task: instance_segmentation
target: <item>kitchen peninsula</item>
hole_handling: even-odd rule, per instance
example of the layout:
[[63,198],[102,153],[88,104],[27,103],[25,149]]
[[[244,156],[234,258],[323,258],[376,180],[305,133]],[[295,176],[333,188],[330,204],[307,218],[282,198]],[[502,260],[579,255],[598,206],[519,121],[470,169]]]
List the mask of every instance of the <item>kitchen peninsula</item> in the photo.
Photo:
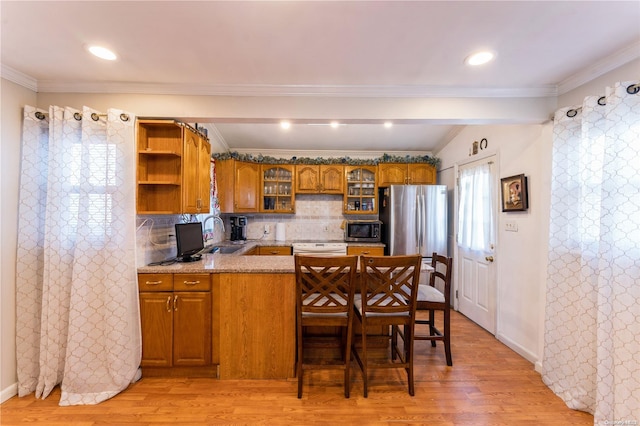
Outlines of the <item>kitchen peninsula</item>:
[[[262,244],[255,242],[249,242],[233,254],[207,254],[200,261],[162,266],[146,266],[138,268],[143,338],[143,375],[191,375],[217,376],[221,379],[260,379],[291,378],[295,376],[295,273],[293,256],[272,255],[260,256],[247,255]],[[358,244],[356,245],[382,248],[382,244]],[[290,242],[281,242],[282,246],[292,245]],[[165,321],[164,328],[158,324]]]

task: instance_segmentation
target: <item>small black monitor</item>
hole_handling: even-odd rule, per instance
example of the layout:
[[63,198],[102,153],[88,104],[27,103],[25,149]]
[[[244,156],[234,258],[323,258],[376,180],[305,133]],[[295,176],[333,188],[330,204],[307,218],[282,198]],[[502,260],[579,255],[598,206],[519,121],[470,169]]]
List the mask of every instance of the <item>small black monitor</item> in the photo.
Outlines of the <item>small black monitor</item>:
[[191,262],[199,259],[201,257],[195,255],[204,249],[204,242],[201,222],[191,222],[189,223],[183,223],[175,224],[177,251],[177,258],[183,262]]

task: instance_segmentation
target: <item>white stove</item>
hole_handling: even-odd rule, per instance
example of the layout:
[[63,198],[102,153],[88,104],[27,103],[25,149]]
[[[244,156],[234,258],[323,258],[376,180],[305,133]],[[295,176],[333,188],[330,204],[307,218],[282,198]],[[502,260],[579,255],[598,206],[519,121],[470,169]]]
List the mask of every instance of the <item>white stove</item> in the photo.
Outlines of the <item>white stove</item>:
[[292,243],[293,250],[293,254],[328,256],[343,256],[347,254],[347,243],[333,242],[322,243],[320,242],[311,242],[307,243]]

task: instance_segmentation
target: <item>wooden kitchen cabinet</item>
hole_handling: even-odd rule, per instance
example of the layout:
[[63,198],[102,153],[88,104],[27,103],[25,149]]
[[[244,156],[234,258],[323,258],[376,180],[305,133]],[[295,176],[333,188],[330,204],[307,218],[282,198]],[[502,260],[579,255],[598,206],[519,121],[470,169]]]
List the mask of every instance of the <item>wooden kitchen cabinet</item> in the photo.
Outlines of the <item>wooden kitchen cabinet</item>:
[[294,165],[267,165],[263,164],[261,167],[261,206],[260,210],[265,213],[295,213],[294,172]]
[[259,255],[259,252],[258,247],[253,247],[246,252],[242,254],[244,255]]
[[172,292],[165,293],[141,292],[139,296],[140,302],[141,327],[142,335],[142,354],[141,367],[172,367],[173,341],[173,317],[171,311]]
[[219,312],[214,327],[219,335],[214,343],[214,351],[219,359],[219,376],[220,380],[231,379],[289,379],[295,377],[295,362],[296,344],[295,324],[296,318],[295,309],[295,273],[221,273],[213,275],[213,292],[219,296],[214,302],[215,310]]
[[218,189],[218,199],[222,213],[256,213],[260,211],[259,203],[260,193],[259,187],[260,183],[260,165],[255,163],[232,160],[216,160],[215,166]]
[[344,166],[340,165],[296,165],[295,169],[296,183],[296,193],[305,193],[316,194],[320,193],[329,194],[343,194],[344,190]]
[[[210,194],[211,184],[210,173],[211,145],[203,136],[189,128],[184,128],[184,154],[183,156],[185,165],[183,183],[183,204],[185,213],[208,213],[210,210]],[[192,164],[197,167],[187,167]]]
[[[142,336],[142,361],[143,373],[150,375],[172,375],[172,369],[183,368],[211,367],[212,335],[212,307],[210,274],[138,274]],[[216,374],[210,369],[205,371],[205,375]],[[197,374],[197,370],[187,370],[192,374]]]
[[436,169],[432,165],[425,163],[412,163],[408,164],[398,163],[380,163],[378,166],[378,187],[386,187],[390,185],[415,184],[436,184]]
[[343,212],[346,214],[377,214],[378,210],[378,200],[376,174],[376,166],[345,166],[344,173],[346,185],[344,193],[344,207]]
[[292,246],[259,246],[258,249],[258,255],[292,255]]
[[354,255],[361,256],[359,255],[372,256],[384,256],[384,247],[360,246],[355,246],[349,245],[347,248],[347,255]]
[[178,214],[185,213],[194,214],[209,211],[210,165],[211,148],[208,140],[186,125],[172,120],[150,120],[142,119],[137,121],[137,214]]

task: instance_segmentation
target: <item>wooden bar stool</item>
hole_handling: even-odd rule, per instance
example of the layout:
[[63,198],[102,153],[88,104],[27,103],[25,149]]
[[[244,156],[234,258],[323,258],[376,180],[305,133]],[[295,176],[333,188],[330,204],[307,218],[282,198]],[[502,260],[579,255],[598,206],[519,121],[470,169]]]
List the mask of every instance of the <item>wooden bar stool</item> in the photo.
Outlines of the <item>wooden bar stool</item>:
[[[344,392],[345,398],[349,398],[350,390],[350,370],[354,296],[356,285],[357,256],[331,256],[327,257],[295,255],[297,334],[297,348],[296,371],[298,382],[298,398],[302,398],[303,376],[304,370],[335,369],[344,370]],[[341,360],[324,360],[314,363],[304,359],[304,352],[305,344],[314,338],[305,335],[303,328],[309,326],[333,326],[340,327],[342,332],[340,337],[341,349]]]
[[[354,344],[353,354],[362,371],[364,387],[364,397],[368,397],[368,370],[375,368],[405,368],[408,378],[408,390],[410,395],[414,396],[413,349],[413,333],[421,258],[418,254],[409,256],[361,256],[360,261],[361,285],[360,293],[355,298],[355,316],[359,321],[362,327],[362,345],[360,353]],[[404,346],[402,352],[397,345],[397,339],[391,339],[391,360],[373,362],[367,353],[368,330],[373,327],[390,326],[394,332],[398,327],[403,326]]]
[[[448,366],[452,366],[452,358],[450,344],[450,305],[452,258],[440,255],[434,252],[432,255],[432,261],[431,265],[434,271],[430,274],[430,279],[428,284],[421,284],[418,291],[417,310],[427,310],[429,313],[429,320],[416,320],[417,325],[429,325],[429,334],[414,335],[414,340],[430,340],[433,347],[436,347],[436,341],[442,341],[444,345],[446,360]],[[443,325],[441,330],[435,326],[435,311],[443,311]],[[437,288],[441,287],[442,291]]]

